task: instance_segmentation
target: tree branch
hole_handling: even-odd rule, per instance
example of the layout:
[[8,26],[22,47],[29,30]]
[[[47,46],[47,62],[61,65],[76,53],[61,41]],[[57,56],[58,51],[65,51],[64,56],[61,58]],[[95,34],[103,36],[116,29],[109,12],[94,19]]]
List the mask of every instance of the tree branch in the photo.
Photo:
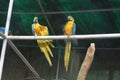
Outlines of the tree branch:
[[83,62],[79,72],[78,75],[77,80],[85,80],[88,72],[90,68],[94,57],[95,49],[95,44],[93,43],[92,42],[87,50],[86,56]]

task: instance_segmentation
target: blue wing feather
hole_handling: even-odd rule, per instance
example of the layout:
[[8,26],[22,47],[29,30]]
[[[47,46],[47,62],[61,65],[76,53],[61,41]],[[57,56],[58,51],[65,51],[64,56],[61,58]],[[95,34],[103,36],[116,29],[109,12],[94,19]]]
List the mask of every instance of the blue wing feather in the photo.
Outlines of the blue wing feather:
[[74,22],[72,29],[72,35],[75,35],[76,31],[76,24]]
[[34,30],[34,26],[32,24],[32,34],[35,34]]
[[[0,32],[4,34],[5,32],[5,27],[0,27]],[[12,33],[9,29],[8,34],[12,34]]]
[[5,27],[0,27],[0,32],[4,34],[5,30]]

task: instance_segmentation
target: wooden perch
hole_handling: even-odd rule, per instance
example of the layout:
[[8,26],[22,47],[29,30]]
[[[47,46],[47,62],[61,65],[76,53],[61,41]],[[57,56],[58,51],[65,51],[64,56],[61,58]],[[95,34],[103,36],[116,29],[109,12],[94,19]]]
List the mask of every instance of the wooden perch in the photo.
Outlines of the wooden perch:
[[77,80],[85,80],[88,72],[92,63],[94,57],[95,49],[95,44],[93,43],[92,42],[87,50],[87,52],[84,60],[81,66],[80,70],[78,74]]

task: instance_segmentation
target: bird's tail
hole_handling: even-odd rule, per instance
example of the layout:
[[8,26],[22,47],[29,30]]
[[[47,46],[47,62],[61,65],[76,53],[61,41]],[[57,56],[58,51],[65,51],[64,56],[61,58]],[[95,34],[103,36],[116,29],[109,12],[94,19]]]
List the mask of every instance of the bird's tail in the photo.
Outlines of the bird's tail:
[[52,66],[52,62],[50,58],[49,54],[49,52],[52,57],[53,57],[52,51],[51,50],[49,46],[45,41],[41,40],[37,40],[37,42],[41,51],[43,52],[50,66]]
[[66,43],[65,52],[64,59],[64,63],[66,71],[68,71],[69,62],[71,49],[71,42],[70,41]]
[[52,58],[53,56],[53,54],[51,50],[50,46],[54,47],[54,45],[48,40],[44,42],[45,45],[47,50],[51,56]]
[[47,40],[47,42],[52,48],[56,48],[55,47],[52,43],[54,41],[50,40]]

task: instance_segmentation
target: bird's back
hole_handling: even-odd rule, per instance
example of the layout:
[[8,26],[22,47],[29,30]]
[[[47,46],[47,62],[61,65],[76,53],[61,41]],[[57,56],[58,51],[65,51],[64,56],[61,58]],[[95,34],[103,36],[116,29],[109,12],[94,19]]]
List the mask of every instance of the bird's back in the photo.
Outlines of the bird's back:
[[43,26],[39,24],[34,24],[34,29],[35,33],[39,36],[47,36],[48,34],[48,30],[46,26]]

